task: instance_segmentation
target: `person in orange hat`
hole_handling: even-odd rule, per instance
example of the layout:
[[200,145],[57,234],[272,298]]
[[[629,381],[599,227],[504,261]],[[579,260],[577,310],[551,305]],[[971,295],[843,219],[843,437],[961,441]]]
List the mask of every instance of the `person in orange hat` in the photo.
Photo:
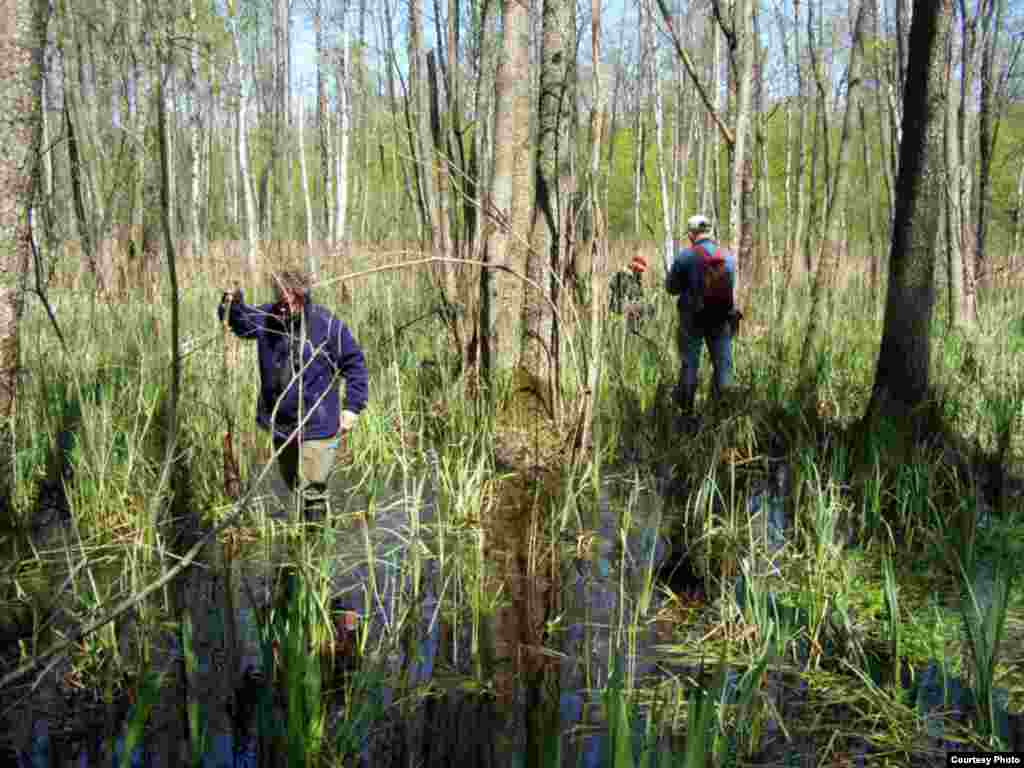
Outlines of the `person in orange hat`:
[[647,268],[647,263],[643,256],[635,255],[628,266],[621,268],[611,279],[609,283],[609,311],[615,314],[623,314],[630,303],[642,300],[643,294],[642,276]]
[[647,260],[640,254],[633,257],[628,265],[619,270],[611,279],[609,289],[609,310],[615,314],[621,314],[626,318],[630,332],[637,333],[643,321],[653,313],[653,308],[644,302],[642,276],[647,270]]

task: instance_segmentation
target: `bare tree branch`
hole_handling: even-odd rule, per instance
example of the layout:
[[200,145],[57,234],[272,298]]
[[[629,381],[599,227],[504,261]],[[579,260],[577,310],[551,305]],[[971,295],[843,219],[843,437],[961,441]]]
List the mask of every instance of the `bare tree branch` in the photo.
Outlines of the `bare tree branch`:
[[735,145],[735,139],[732,131],[728,128],[711,101],[710,95],[698,75],[694,63],[684,48],[671,20],[671,14],[664,0],[657,0],[657,2],[677,53],[694,83],[702,101],[725,140],[731,148]]

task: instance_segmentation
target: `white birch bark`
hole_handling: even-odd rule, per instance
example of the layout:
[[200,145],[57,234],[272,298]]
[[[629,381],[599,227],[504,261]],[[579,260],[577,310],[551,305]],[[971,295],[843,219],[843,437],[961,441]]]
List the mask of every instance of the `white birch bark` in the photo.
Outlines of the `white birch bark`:
[[639,238],[642,232],[641,211],[641,202],[644,173],[646,140],[646,128],[645,111],[647,107],[648,89],[651,83],[649,79],[649,65],[650,47],[648,39],[647,16],[647,4],[642,0],[638,5],[640,20],[638,27],[639,43],[639,56],[637,69],[639,92],[635,122],[634,163],[633,172],[633,222],[634,236]]
[[[946,174],[943,199],[943,217],[946,252],[947,282],[947,320],[950,328],[963,328],[969,325],[970,319],[964,303],[964,280],[963,263],[964,253],[961,247],[962,219],[960,184],[961,163],[959,153],[960,148],[958,116],[960,89],[955,79],[950,79],[944,118],[944,146],[945,160],[943,169]],[[947,73],[953,71],[952,49],[945,51]]]
[[51,206],[54,188],[54,175],[52,157],[52,153],[49,149],[51,142],[48,114],[50,103],[55,96],[49,92],[49,84],[48,79],[44,77],[41,81],[41,145],[42,151],[40,159],[42,164],[42,175],[43,193],[45,197],[44,205]]
[[[740,6],[738,10],[736,34],[738,38],[741,55],[740,71],[737,83],[737,113],[736,120],[729,222],[733,252],[739,256],[744,224],[742,216],[743,187],[744,175],[747,163],[747,145],[750,122],[751,94],[751,78],[753,70],[755,41],[752,34],[753,0],[739,0]],[[737,262],[737,274],[740,266]],[[749,227],[751,222],[745,222]]]
[[[719,226],[720,212],[719,189],[720,170],[719,170],[721,139],[719,131],[713,129],[708,159],[708,167],[705,181],[704,198],[702,202],[702,212],[713,220],[716,230]],[[720,79],[721,63],[721,34],[712,18],[709,22],[710,33],[713,37],[713,48],[711,70],[710,86],[713,90],[714,112],[720,115],[722,111],[722,91]]]
[[239,25],[235,10],[234,0],[229,0],[229,14],[234,53],[234,65],[235,83],[237,87],[238,103],[236,119],[236,143],[239,175],[245,218],[245,263],[250,273],[255,274],[258,269],[257,258],[257,220],[248,159],[247,128],[248,91],[242,71],[241,47]]
[[198,27],[195,4],[195,0],[189,0],[188,9],[188,22],[191,39],[189,45],[189,136],[190,154],[189,223],[190,227],[189,236],[192,258],[198,258],[201,252],[200,210],[201,152],[200,140],[202,117],[199,82],[199,52]]
[[304,205],[304,243],[306,251],[306,267],[313,280],[317,279],[319,268],[318,260],[313,247],[313,219],[312,204],[308,179],[306,157],[306,150],[304,138],[305,107],[301,99],[298,99],[297,119],[298,151],[301,183]]
[[[583,397],[582,431],[579,446],[585,449],[591,445],[593,428],[593,408],[600,384],[601,364],[603,294],[601,290],[607,263],[607,244],[603,224],[603,214],[599,204],[598,185],[592,182],[589,195],[591,215],[594,227],[593,252],[590,274],[591,295],[591,348],[588,356],[587,389]],[[594,63],[591,123],[592,144],[590,162],[591,180],[597,180],[600,172],[600,137],[602,133],[602,120],[605,108],[604,100],[605,94],[601,81],[600,47],[601,39],[601,0],[592,0],[592,59]]]
[[[648,59],[648,74],[653,93],[659,180],[661,199],[663,233],[663,259],[669,264],[673,257],[672,208],[669,196],[666,163],[667,165],[667,154],[665,146],[662,90],[657,78],[657,66],[652,46]],[[647,39],[653,39],[653,8],[650,4],[650,0],[641,0],[641,4],[644,8],[643,15],[643,24],[647,29],[644,35]]]
[[1021,247],[1022,231],[1024,231],[1024,162],[1021,162],[1018,177],[1016,193],[1016,209],[1014,223],[1013,245],[1011,256],[1011,279],[1016,272],[1019,261]]
[[[225,192],[227,211],[228,227],[231,232],[237,233],[239,229],[239,198],[240,192],[238,180],[238,158],[237,149],[232,142],[228,147],[225,158],[226,170],[225,178],[226,186]],[[230,137],[233,132],[231,128],[236,116],[230,115],[227,119],[227,124],[225,128],[225,136]]]
[[335,248],[340,247],[346,236],[346,215],[347,211],[349,150],[351,117],[349,83],[349,56],[347,27],[343,20],[340,43],[341,56],[338,64],[336,85],[338,98],[337,137],[337,146],[335,156],[335,181],[334,212],[332,216],[332,228],[331,239]]

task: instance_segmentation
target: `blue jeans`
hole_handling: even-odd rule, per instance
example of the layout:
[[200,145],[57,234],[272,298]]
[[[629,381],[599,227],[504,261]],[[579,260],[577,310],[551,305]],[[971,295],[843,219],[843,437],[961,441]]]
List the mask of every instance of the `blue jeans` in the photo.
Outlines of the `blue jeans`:
[[679,381],[675,394],[676,402],[684,412],[689,413],[693,410],[697,387],[702,345],[707,345],[714,372],[713,383],[713,396],[717,398],[732,382],[732,329],[728,320],[709,329],[695,328],[691,319],[681,316],[677,338],[680,361],[680,372]]

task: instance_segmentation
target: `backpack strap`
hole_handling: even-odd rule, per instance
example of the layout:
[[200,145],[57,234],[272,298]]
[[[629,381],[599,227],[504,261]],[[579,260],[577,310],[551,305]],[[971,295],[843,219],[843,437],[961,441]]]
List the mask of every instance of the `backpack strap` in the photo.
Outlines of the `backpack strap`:
[[[694,246],[700,248],[706,254],[706,258],[701,261],[714,261],[716,256],[720,257],[724,262],[724,257],[720,256],[721,248],[720,244],[709,238],[697,242],[698,243]],[[713,250],[705,245],[709,244],[713,246]]]

